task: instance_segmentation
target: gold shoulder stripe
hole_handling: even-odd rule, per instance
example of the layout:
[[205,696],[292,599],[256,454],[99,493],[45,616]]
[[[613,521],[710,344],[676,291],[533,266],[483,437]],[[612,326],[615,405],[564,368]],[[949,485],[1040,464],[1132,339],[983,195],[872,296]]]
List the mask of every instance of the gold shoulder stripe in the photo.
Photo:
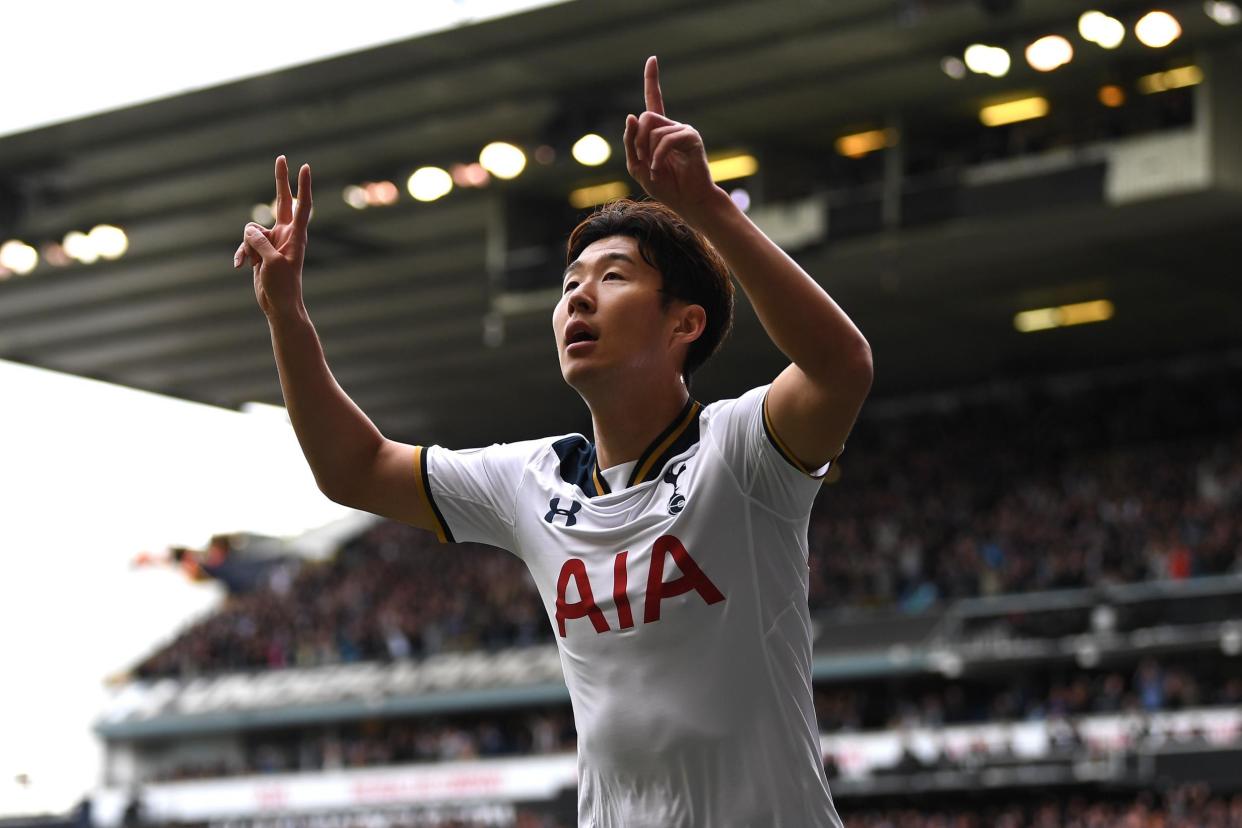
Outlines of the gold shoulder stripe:
[[414,462],[416,479],[419,488],[431,509],[435,522],[435,533],[440,543],[449,543],[454,542],[452,534],[432,495],[427,470],[427,457],[428,453],[423,446],[415,446]]
[[813,479],[820,480],[823,476],[817,476],[800,462],[793,453],[781,439],[772,425],[768,412],[767,403],[767,393],[762,402],[762,414],[764,430],[771,443],[787,462],[805,475]]

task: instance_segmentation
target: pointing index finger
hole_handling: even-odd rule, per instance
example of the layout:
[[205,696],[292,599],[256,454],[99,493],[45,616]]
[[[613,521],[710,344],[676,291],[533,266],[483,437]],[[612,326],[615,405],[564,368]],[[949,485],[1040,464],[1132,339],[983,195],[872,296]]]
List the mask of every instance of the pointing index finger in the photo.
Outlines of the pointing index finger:
[[661,115],[665,115],[662,94],[659,83],[659,71],[657,58],[653,55],[648,58],[644,70],[644,85],[646,109]]
[[289,223],[292,219],[292,199],[288,179],[288,167],[286,157],[282,155],[276,159],[275,169],[276,187],[276,221],[280,223]]

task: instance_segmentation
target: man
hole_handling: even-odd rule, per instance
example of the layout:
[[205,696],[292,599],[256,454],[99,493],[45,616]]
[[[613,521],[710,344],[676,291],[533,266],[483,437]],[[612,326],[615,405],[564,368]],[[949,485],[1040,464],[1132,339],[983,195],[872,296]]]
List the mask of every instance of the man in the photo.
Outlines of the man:
[[[387,441],[334,382],[301,299],[301,269],[311,202],[310,167],[301,167],[295,216],[283,157],[277,160],[277,224],[269,231],[250,224],[234,261],[253,260],[256,297],[267,315],[288,412],[321,489],[334,500],[435,531],[442,540],[473,540],[505,547],[523,559],[534,577],[556,634],[579,737],[579,821],[582,826],[621,828],[688,826],[840,826],[823,770],[811,690],[811,641],[807,602],[807,523],[820,478],[840,452],[872,382],[871,352],[863,336],[820,286],[751,223],[711,178],[697,131],[665,117],[655,57],[645,67],[646,112],[627,117],[623,136],[628,171],[658,204],[623,202],[604,208],[575,229],[553,324],[563,376],[590,408],[595,442],[575,434],[459,452]],[[726,264],[745,291],[770,337],[792,362],[770,385],[704,408],[689,396],[687,377],[725,336],[733,304]]]

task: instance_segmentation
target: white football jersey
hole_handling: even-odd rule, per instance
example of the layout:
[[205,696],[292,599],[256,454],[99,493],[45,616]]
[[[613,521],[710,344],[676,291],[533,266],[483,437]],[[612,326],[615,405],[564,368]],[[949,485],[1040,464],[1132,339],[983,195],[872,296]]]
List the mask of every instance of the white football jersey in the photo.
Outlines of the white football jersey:
[[793,828],[841,827],[826,781],[812,696],[807,533],[809,514],[825,468],[808,474],[782,445],[765,418],[766,386],[704,408],[693,399],[620,480],[616,469],[600,471],[592,443],[579,434],[454,452],[437,446],[417,450],[417,473],[437,516],[441,540],[482,542],[509,549],[525,561],[538,587],[555,634],[578,733],[579,823],[582,828],[671,828],[685,826],[785,826]]

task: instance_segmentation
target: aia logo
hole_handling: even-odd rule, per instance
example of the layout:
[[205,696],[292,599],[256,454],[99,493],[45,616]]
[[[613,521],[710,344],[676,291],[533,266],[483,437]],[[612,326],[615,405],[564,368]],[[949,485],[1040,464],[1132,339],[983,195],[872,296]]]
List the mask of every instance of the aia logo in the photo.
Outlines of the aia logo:
[[582,508],[582,504],[575,500],[570,500],[570,509],[564,509],[560,508],[560,498],[554,497],[549,501],[549,511],[544,515],[544,520],[549,523],[553,523],[556,517],[560,516],[565,518],[565,526],[570,527],[574,526],[577,522],[577,514]]
[[670,498],[668,505],[668,510],[671,515],[677,515],[684,509],[686,502],[685,496],[678,492],[678,479],[682,473],[686,470],[686,464],[682,463],[680,467],[675,470],[671,468],[664,474],[663,481],[673,486],[673,493]]
[[[650,553],[645,593],[637,593],[635,597],[640,597],[643,623],[650,624],[660,621],[663,600],[694,592],[708,606],[725,601],[726,597],[678,539],[670,534],[656,538]],[[555,618],[559,635],[563,638],[567,636],[567,621],[587,618],[598,635],[612,631],[607,616],[595,599],[595,589],[588,574],[585,560],[572,557],[564,561],[558,577]],[[612,603],[615,608],[617,629],[626,630],[635,626],[628,579],[627,563],[629,551],[616,553],[613,562]],[[666,582],[664,575],[669,557],[681,574]],[[570,584],[579,597],[574,601],[569,600]]]

